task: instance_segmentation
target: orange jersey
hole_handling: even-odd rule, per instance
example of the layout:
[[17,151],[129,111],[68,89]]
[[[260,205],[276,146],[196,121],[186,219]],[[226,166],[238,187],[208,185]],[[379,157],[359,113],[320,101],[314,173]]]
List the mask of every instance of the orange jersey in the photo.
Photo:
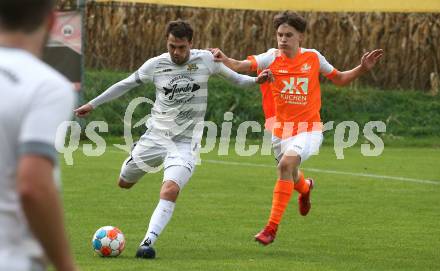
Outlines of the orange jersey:
[[[324,74],[327,78],[331,78],[336,75],[337,71],[319,52],[313,49],[308,49],[300,48],[299,52],[292,58],[289,58],[276,49],[270,49],[265,53],[247,58],[252,62],[251,70],[257,70],[270,69],[274,76],[275,81],[266,85],[272,94],[276,123],[273,130],[273,134],[280,138],[284,138],[296,135],[301,132],[318,130],[322,130],[322,125],[320,117],[321,99],[319,76],[320,73]],[[269,99],[263,97],[263,108],[271,106]]]
[[[275,122],[275,107],[272,93],[270,87],[270,83],[266,82],[262,84],[260,84],[260,88],[262,96],[262,108],[264,113],[265,119],[265,129],[269,131],[272,131],[273,127],[273,123]],[[261,74],[261,70],[257,70],[257,74]],[[251,55],[248,59],[253,57]]]

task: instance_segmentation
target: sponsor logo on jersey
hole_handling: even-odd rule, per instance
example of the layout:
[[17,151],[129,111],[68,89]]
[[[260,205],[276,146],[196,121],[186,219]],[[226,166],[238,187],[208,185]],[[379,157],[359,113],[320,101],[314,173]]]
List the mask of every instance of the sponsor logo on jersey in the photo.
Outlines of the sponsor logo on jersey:
[[284,83],[284,87],[280,92],[280,98],[284,100],[286,103],[293,104],[297,104],[306,105],[307,103],[308,87],[309,79],[306,77],[290,77],[290,81],[284,80],[281,81]]
[[163,87],[166,97],[167,95],[169,100],[173,100],[176,94],[185,94],[194,92],[200,89],[200,85],[193,83],[194,79],[188,76],[182,75],[178,75],[180,76],[175,77],[168,83],[167,87]]
[[309,72],[311,68],[311,66],[307,63],[305,63],[301,68],[301,72]]
[[307,95],[308,93],[308,78],[294,77],[290,77],[290,81],[282,80],[283,84],[284,82],[284,87],[281,91],[282,95],[283,93],[294,94],[303,94]]
[[177,125],[183,125],[183,124],[188,122],[189,120],[193,119],[195,112],[193,109],[187,109],[189,110],[185,110],[180,112],[179,113],[175,118],[175,121]]
[[159,72],[163,73],[170,72],[173,70],[170,68],[166,68],[168,69],[164,69]]
[[288,70],[285,70],[281,69],[277,71],[280,73],[282,73],[287,74],[288,72]]
[[187,70],[191,72],[194,71],[198,70],[198,68],[197,64],[188,64],[187,66]]
[[193,95],[188,98],[187,98],[180,100],[176,100],[176,103],[179,104],[183,104],[191,102],[195,96],[194,93]]

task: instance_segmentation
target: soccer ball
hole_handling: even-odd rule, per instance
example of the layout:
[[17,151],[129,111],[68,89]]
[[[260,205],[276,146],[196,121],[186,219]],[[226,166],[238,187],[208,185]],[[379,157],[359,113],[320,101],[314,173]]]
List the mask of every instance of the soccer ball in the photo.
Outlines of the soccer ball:
[[122,232],[118,228],[111,226],[105,226],[98,229],[95,233],[92,240],[92,246],[95,252],[99,255],[103,257],[115,257],[121,254],[125,247],[125,238]]

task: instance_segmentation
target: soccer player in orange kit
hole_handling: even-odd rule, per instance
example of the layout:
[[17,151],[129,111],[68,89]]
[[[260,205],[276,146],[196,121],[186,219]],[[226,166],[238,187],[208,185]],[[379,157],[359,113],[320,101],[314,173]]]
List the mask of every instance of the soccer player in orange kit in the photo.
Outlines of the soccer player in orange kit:
[[[278,177],[273,193],[273,198],[270,216],[266,227],[255,236],[255,240],[264,245],[268,245],[274,241],[280,221],[294,190],[299,192],[298,202],[300,215],[306,216],[310,210],[311,206],[310,195],[315,183],[312,178],[304,178],[303,173],[299,170],[300,164],[318,151],[323,139],[322,130],[322,124],[320,116],[321,98],[319,75],[322,74],[335,84],[341,86],[346,85],[373,68],[377,62],[383,55],[383,50],[377,49],[366,53],[362,56],[361,63],[353,69],[341,72],[336,69],[316,49],[306,49],[299,46],[303,40],[307,23],[305,19],[296,13],[292,12],[284,12],[275,16],[273,21],[277,37],[278,49],[273,48],[262,54],[251,56],[242,61],[229,58],[219,49],[211,49],[216,61],[220,61],[237,72],[245,72],[268,69],[273,73],[274,81],[262,88],[263,98],[263,106],[266,117],[266,129],[268,125],[267,117],[271,117],[271,112],[275,112],[275,122],[272,126],[273,135],[272,140],[274,153],[278,163],[277,169]],[[268,93],[273,95],[272,102]]]

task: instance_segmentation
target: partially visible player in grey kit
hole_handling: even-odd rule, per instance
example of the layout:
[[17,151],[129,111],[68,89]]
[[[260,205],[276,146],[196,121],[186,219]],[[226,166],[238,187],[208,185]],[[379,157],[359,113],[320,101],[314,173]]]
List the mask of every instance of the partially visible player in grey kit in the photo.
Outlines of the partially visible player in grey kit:
[[72,84],[52,68],[40,60],[50,30],[54,24],[55,17],[52,0],[0,0],[0,241],[0,271],[45,271],[50,262],[59,271],[76,271],[64,227],[61,202],[57,190],[58,178],[54,171],[58,171],[57,153],[55,147],[55,142],[58,126],[71,117],[75,98]]
[[147,232],[135,256],[143,258],[155,258],[155,251],[152,247],[172,216],[178,195],[190,178],[193,173],[195,165],[195,157],[200,143],[198,126],[203,123],[207,105],[208,87],[208,80],[211,75],[219,74],[237,85],[246,86],[264,82],[271,79],[271,72],[263,71],[257,78],[241,75],[231,70],[221,63],[216,63],[211,53],[205,50],[191,49],[192,44],[193,30],[187,22],[181,21],[172,21],[167,26],[166,35],[168,52],[148,60],[137,71],[127,78],[113,85],[103,93],[88,103],[75,110],[77,116],[84,117],[95,108],[100,105],[116,98],[142,83],[153,82],[156,88],[156,99],[151,112],[151,117],[147,123],[148,129],[135,146],[130,156],[123,163],[119,179],[119,187],[129,189],[146,173],[163,164],[164,168],[163,184],[160,193],[160,200],[151,218]]

